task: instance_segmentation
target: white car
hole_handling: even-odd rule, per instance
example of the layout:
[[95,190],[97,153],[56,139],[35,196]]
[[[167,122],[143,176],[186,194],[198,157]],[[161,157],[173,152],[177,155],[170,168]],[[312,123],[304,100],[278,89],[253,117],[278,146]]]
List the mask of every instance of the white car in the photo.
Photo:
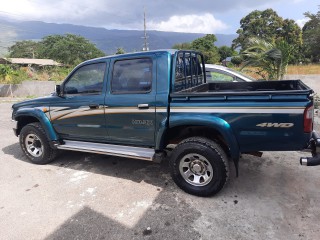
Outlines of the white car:
[[228,68],[224,66],[211,64],[205,64],[207,82],[227,81],[230,82],[249,82],[257,80],[253,78],[238,71]]

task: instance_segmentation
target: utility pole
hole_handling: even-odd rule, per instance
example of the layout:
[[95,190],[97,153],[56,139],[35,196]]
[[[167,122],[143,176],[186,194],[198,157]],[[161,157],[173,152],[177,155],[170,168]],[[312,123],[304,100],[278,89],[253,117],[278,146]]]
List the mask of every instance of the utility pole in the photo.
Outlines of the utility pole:
[[144,45],[142,50],[144,51],[148,51],[149,49],[148,45],[149,45],[147,40],[148,38],[146,30],[146,12],[144,7],[144,38],[143,36],[144,40]]

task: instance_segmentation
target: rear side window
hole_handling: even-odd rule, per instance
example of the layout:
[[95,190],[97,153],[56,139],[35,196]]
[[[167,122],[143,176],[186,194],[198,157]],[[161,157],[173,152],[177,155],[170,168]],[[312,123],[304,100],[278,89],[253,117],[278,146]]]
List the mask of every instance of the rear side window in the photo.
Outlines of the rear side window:
[[65,94],[101,94],[103,86],[104,77],[106,65],[105,63],[96,63],[94,64],[86,65],[77,69],[69,79],[67,83],[65,84],[64,91]]
[[139,58],[141,59],[136,59],[120,60],[115,62],[113,68],[113,73],[112,77],[111,86],[112,93],[146,93],[151,91],[152,83],[152,59],[148,58]]

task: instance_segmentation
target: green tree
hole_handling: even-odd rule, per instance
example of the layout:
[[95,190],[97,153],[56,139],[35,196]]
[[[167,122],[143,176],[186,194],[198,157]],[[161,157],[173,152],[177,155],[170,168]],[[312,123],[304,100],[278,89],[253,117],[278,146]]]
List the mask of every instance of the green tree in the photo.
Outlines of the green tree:
[[254,72],[259,75],[264,79],[269,80],[278,80],[283,79],[286,72],[289,61],[291,56],[294,52],[294,47],[287,42],[283,40],[275,42],[270,42],[257,38],[249,38],[247,49],[241,53],[246,59],[242,68],[242,69],[250,66],[257,70]]
[[104,56],[105,54],[100,50],[92,43],[87,39],[81,36],[70,34],[64,35],[51,35],[44,37],[41,42],[41,46],[39,50],[39,56],[42,58],[49,58],[57,61],[67,65],[75,65],[83,61],[93,58]]
[[309,20],[304,26],[302,30],[303,30],[303,34],[304,46],[306,57],[310,58],[313,62],[319,62],[320,60],[320,49],[319,45],[320,41],[320,11],[319,11],[315,14],[313,14],[309,12],[305,13],[305,16],[310,19]]
[[233,48],[241,47],[243,50],[247,49],[250,38],[258,38],[263,39],[268,42],[274,42],[283,40],[290,44],[295,46],[298,50],[302,43],[302,35],[300,27],[292,20],[288,19],[284,19],[277,14],[273,9],[267,9],[263,11],[257,10],[253,11],[240,20],[240,27],[236,32],[240,35],[235,39],[233,41]]
[[185,42],[187,43],[178,43],[172,46],[174,47],[171,48],[175,49],[182,50],[189,50],[193,47],[191,47],[191,43]]
[[125,50],[122,48],[117,48],[117,50],[115,54],[117,55],[120,54],[125,54]]
[[220,62],[227,58],[228,57],[236,56],[238,53],[230,47],[226,46],[222,46],[218,48],[218,52],[220,56]]
[[9,53],[9,57],[14,58],[38,58],[38,55],[40,44],[41,43],[29,40],[25,40],[23,41],[19,41],[15,43],[15,44],[8,48]]
[[11,83],[12,79],[15,75],[17,75],[16,71],[9,65],[0,64],[0,83]]
[[242,55],[238,55],[233,57],[232,56],[231,63],[234,64],[236,66],[237,66],[241,65],[244,60]]
[[191,49],[197,50],[202,52],[204,56],[204,59],[206,63],[215,63],[219,62],[220,58],[220,56],[218,50],[218,49],[214,44],[217,40],[216,36],[213,34],[207,34],[207,35],[201,38],[195,39],[195,40],[191,42]]

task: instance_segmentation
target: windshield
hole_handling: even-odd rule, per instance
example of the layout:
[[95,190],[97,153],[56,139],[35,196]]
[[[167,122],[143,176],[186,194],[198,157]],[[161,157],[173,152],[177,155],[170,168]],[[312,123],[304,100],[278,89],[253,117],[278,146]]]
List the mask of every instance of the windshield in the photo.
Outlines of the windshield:
[[239,71],[229,68],[227,69],[232,72],[242,76],[251,80],[255,81],[256,79]]

